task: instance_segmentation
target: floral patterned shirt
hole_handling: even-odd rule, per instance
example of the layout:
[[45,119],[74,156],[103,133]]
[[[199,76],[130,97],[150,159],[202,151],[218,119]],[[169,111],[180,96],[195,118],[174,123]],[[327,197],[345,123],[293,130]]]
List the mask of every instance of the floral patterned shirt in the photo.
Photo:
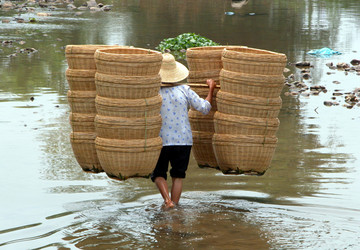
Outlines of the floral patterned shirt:
[[188,116],[189,107],[192,107],[204,114],[208,114],[211,108],[211,105],[208,101],[201,98],[187,85],[179,85],[171,87],[161,87],[160,94],[163,100],[161,110],[160,112],[162,117],[162,127],[160,132],[160,136],[163,141],[163,146],[178,145],[192,145],[193,143],[192,133]]

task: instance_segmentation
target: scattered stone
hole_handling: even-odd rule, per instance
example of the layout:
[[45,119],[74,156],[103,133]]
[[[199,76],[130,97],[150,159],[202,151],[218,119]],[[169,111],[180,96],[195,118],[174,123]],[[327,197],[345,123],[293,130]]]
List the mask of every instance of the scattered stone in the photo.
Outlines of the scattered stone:
[[100,8],[96,6],[97,7],[90,7],[90,11],[101,11],[101,9]]
[[340,104],[337,102],[333,102],[333,104],[334,106],[338,106]]
[[350,66],[350,65],[344,62],[340,63],[337,63],[336,67],[339,68],[349,68]]
[[350,62],[352,65],[359,65],[360,64],[360,60],[354,59]]
[[11,20],[9,19],[2,19],[2,23],[10,23]]
[[299,62],[295,63],[295,66],[300,67],[310,67],[311,66],[310,62],[306,61],[302,61],[304,62]]
[[340,82],[335,80],[331,83],[338,84],[340,84]]
[[356,95],[352,94],[345,96],[345,102],[350,103],[358,103],[359,101],[359,100]]
[[326,66],[331,67],[333,66],[333,62],[329,62],[331,63],[326,63]]
[[98,7],[98,5],[95,0],[89,0],[91,1],[87,1],[87,7],[91,8],[92,7]]
[[295,96],[299,95],[299,93],[294,91],[293,91],[289,93],[293,96]]
[[312,86],[311,85],[310,90],[322,91],[326,89],[324,86],[318,85],[314,85],[316,86]]
[[30,97],[30,101],[34,101],[35,98],[34,97]]
[[111,5],[104,5],[104,6],[100,8],[104,11],[110,11],[113,6]]
[[51,14],[49,13],[44,13],[40,12],[35,14],[37,14],[37,16],[51,16]]
[[288,76],[287,79],[289,82],[292,81],[294,81],[295,77],[294,74],[292,74]]
[[16,18],[16,22],[19,23],[23,23],[26,21],[22,18]]
[[320,91],[311,91],[311,93],[310,91],[311,95],[319,95]]
[[25,41],[20,41],[19,44],[22,45],[26,43]]
[[89,9],[85,6],[81,6],[76,9],[80,10],[85,10]]
[[303,75],[302,73],[302,78],[307,79],[311,78],[310,74],[308,73],[304,73]]
[[68,4],[67,7],[67,9],[72,9],[70,10],[76,9],[76,6],[73,4]]
[[334,96],[330,98],[333,100],[336,100],[336,97]]
[[286,73],[290,72],[290,69],[286,68],[284,68],[283,72]]
[[302,92],[301,95],[305,97],[306,97],[310,96],[310,92]]
[[332,106],[333,104],[333,102],[329,101],[324,101],[324,105],[327,106]]
[[339,96],[344,95],[340,92],[335,92],[334,91],[333,96]]

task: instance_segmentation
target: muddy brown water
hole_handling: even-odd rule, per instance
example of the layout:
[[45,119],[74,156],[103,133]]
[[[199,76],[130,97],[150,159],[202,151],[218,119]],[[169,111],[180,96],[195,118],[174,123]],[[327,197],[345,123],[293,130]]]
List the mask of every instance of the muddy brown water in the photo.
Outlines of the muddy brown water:
[[[36,18],[37,23],[18,23],[12,19],[19,16],[19,12],[0,10],[0,19],[9,18],[11,23],[0,23],[0,40],[14,40],[13,45],[0,45],[0,191],[0,249],[147,249],[151,248],[168,249],[360,249],[360,165],[359,138],[360,107],[346,108],[344,95],[335,96],[338,106],[325,106],[323,101],[331,101],[334,92],[350,92],[360,86],[360,76],[353,72],[329,69],[325,63],[349,62],[353,59],[360,59],[360,2],[356,0],[307,1],[303,0],[251,0],[240,9],[233,8],[230,1],[188,1],[159,0],[149,1],[123,1],[103,1],[115,5],[110,12],[83,12],[78,14],[60,6],[54,11],[42,9],[20,14],[23,19]],[[65,77],[66,64],[63,47],[69,44],[116,44],[155,48],[161,40],[185,32],[193,32],[209,38],[221,44],[243,45],[285,53],[290,62],[309,60],[313,66],[310,70],[311,79],[304,81],[308,86],[323,85],[329,91],[315,95],[286,95],[287,86],[282,94],[283,104],[279,117],[281,124],[277,135],[279,142],[270,168],[262,177],[224,175],[215,169],[199,169],[192,157],[180,206],[172,211],[161,211],[160,206],[162,199],[149,179],[130,179],[124,182],[109,179],[104,173],[90,174],[82,171],[75,160],[69,142],[70,125],[68,121],[69,111],[66,96],[68,86]],[[326,58],[310,56],[305,52],[323,47],[331,48],[343,54]],[[8,57],[18,48],[35,48],[39,52]],[[300,80],[300,69],[288,66],[296,80]],[[37,16],[36,12],[49,12],[51,16]],[[231,17],[224,12],[235,12]]]

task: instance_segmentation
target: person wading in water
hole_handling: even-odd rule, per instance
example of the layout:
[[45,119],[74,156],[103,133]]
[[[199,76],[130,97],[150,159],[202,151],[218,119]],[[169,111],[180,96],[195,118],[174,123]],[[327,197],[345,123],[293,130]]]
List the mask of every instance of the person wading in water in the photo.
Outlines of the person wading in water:
[[[176,61],[174,57],[169,53],[164,53],[160,74],[162,81],[160,92],[163,100],[161,109],[162,123],[160,134],[162,139],[163,145],[157,164],[151,176],[151,180],[155,183],[161,194],[164,200],[164,209],[171,208],[178,204],[182,192],[183,180],[186,175],[186,171],[188,167],[191,149],[193,142],[192,133],[188,116],[189,107],[192,107],[205,115],[211,110],[212,97],[216,84],[213,79],[208,79],[206,83],[209,87],[208,95],[205,99],[201,98],[187,85],[183,83],[189,73],[188,69],[182,64]],[[171,196],[170,197],[167,182],[167,175],[169,163],[171,164],[170,175],[172,178]]]

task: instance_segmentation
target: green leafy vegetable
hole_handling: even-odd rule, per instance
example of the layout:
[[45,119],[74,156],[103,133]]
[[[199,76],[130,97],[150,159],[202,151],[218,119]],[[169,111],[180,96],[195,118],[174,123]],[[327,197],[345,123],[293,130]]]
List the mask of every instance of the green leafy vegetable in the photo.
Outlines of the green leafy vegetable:
[[199,35],[192,33],[183,33],[174,38],[169,38],[162,40],[158,46],[157,45],[156,49],[162,52],[169,52],[173,53],[175,57],[180,58],[184,58],[186,50],[187,49],[193,47],[214,46],[218,46],[219,44],[209,39]]

